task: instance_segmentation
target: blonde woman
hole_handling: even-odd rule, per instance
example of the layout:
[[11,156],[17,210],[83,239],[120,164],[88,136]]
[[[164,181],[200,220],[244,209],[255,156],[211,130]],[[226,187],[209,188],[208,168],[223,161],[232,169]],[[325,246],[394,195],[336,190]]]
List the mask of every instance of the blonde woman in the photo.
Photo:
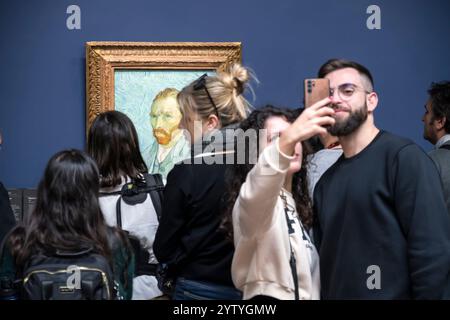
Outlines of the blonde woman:
[[225,189],[226,156],[234,151],[233,143],[228,144],[222,139],[227,130],[233,130],[248,115],[249,105],[242,94],[248,85],[251,73],[245,68],[235,63],[225,72],[220,72],[215,76],[204,75],[181,90],[178,96],[178,102],[183,116],[180,124],[192,144],[192,154],[190,160],[176,165],[169,173],[165,190],[162,216],[155,240],[154,249],[158,261],[167,265],[177,279],[173,299],[241,299],[241,293],[234,288],[231,278],[231,263],[234,251],[233,242],[226,238],[226,234],[220,230],[222,199]]

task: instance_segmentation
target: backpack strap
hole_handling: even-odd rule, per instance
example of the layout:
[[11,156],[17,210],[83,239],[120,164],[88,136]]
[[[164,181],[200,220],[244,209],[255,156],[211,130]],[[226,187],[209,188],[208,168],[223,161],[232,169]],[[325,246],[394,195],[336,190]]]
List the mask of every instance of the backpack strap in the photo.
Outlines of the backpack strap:
[[[140,188],[138,192],[140,193],[142,192],[149,193],[150,196],[157,215],[158,221],[160,220],[162,211],[162,205],[164,184],[163,183],[162,176],[159,174],[154,174],[144,173],[143,175],[145,180],[146,186],[145,188]],[[119,195],[116,204],[116,222],[118,227],[122,228],[121,207],[121,202],[123,194],[127,194],[122,190],[118,191],[108,192],[100,192],[99,195],[101,197],[115,195]]]
[[[144,173],[145,187],[140,186],[139,188],[133,191],[139,194],[145,193],[149,193],[159,222],[162,209],[162,191],[164,187],[161,175],[159,174],[150,174]],[[134,238],[132,238],[128,235],[131,244],[136,257],[135,276],[146,275],[155,275],[157,264],[139,263],[140,260],[148,261],[148,255],[147,251],[143,249],[136,243]],[[127,196],[127,189],[122,188],[121,191],[102,194],[105,196],[115,194],[119,196],[116,202],[116,224],[118,228],[123,230],[122,225],[121,204],[122,200],[126,203],[128,203],[126,199],[122,198]]]
[[151,199],[157,215],[158,221],[161,219],[162,208],[163,194],[164,185],[162,180],[162,176],[159,174],[151,174],[145,173],[144,176],[149,192]]
[[118,228],[122,229],[122,224],[121,209],[121,205],[122,195],[120,195],[117,200],[116,205],[116,223]]
[[119,191],[107,192],[99,192],[99,197],[102,197],[114,195],[121,195],[122,193],[120,189]]

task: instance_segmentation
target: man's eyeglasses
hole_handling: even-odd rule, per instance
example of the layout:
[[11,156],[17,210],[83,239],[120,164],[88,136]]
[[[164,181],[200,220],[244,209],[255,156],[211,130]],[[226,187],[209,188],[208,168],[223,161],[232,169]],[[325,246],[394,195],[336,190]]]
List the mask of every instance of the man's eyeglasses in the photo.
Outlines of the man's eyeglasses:
[[[339,85],[337,88],[338,95],[339,97],[342,101],[349,101],[356,91],[362,91],[366,93],[367,94],[371,93],[363,88],[351,83],[346,83]],[[334,96],[335,89],[330,89],[330,96]]]
[[218,109],[211,96],[206,86],[206,77],[208,76],[206,73],[204,74],[196,80],[193,86],[193,89],[197,91],[198,90],[204,89],[211,103],[214,107],[217,117],[219,117],[219,114]]

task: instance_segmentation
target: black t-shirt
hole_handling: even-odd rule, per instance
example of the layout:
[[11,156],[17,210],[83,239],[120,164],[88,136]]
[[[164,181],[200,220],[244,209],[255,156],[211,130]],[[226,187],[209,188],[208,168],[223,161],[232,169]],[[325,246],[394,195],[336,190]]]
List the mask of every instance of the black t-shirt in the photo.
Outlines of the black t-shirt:
[[384,299],[441,298],[446,290],[449,295],[450,253],[450,219],[446,209],[442,189],[437,170],[430,158],[416,145],[410,141],[386,132],[381,131],[367,147],[355,156],[347,158],[343,155],[322,177],[316,186],[314,197],[316,220],[314,237],[320,254],[322,297],[326,299]]

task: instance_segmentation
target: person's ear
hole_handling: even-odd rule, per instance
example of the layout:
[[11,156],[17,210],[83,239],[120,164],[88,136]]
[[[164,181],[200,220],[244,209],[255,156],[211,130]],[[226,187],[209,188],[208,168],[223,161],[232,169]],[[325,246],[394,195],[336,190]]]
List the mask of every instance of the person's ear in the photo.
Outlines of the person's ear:
[[208,130],[218,129],[220,126],[220,122],[217,116],[213,114],[214,115],[209,115],[206,121],[206,126]]
[[377,93],[373,91],[372,93],[367,94],[366,98],[367,108],[369,113],[373,113],[373,112],[376,108],[378,104],[378,97]]
[[445,126],[446,122],[446,117],[443,117],[439,118],[435,118],[433,122],[434,122],[434,125],[437,130],[443,130]]

